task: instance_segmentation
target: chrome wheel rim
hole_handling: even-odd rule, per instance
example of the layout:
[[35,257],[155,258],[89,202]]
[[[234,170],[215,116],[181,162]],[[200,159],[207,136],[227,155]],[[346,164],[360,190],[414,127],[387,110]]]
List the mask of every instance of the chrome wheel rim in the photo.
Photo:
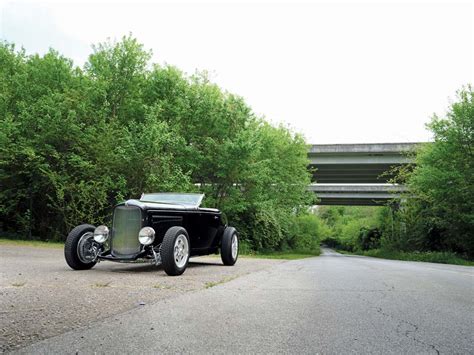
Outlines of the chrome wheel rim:
[[237,257],[238,251],[238,239],[236,234],[234,234],[232,238],[231,249],[232,257],[234,261]]
[[180,268],[184,267],[187,261],[189,253],[189,246],[188,241],[185,235],[181,233],[176,239],[174,246],[174,260],[177,267]]
[[82,235],[77,245],[77,253],[79,258],[81,262],[86,263],[91,263],[95,261],[97,257],[98,253],[98,249],[96,244],[94,241],[92,232],[87,232]]

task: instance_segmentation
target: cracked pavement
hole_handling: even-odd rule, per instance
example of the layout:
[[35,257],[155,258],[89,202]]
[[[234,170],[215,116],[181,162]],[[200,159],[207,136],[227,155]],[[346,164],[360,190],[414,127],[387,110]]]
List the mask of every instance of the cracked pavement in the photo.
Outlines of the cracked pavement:
[[326,249],[321,257],[285,262],[206,289],[182,294],[146,305],[21,349],[19,353],[51,354],[127,353],[308,353],[338,354],[349,352],[363,354],[444,354],[474,354],[473,320],[474,268],[459,266],[387,260],[338,254]]

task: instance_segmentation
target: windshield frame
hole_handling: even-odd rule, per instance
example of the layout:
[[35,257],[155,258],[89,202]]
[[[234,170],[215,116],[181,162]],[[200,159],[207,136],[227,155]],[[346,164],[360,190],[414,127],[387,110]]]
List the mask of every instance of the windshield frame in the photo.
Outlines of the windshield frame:
[[[205,195],[201,193],[188,193],[166,192],[159,192],[157,193],[142,193],[139,201],[144,202],[148,202],[162,204],[180,205],[182,206],[199,208]],[[176,199],[176,200],[164,198],[160,200],[160,197],[169,197],[174,196],[180,197],[184,199]]]

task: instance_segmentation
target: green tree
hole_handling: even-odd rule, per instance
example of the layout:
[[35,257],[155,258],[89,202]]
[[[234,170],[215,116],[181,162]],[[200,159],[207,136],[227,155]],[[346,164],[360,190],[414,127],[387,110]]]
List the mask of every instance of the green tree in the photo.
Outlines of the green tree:
[[121,41],[117,42],[106,41],[97,45],[93,46],[93,54],[90,55],[88,61],[85,65],[85,71],[94,82],[94,95],[93,100],[98,104],[97,109],[109,119],[118,119],[123,125],[130,121],[141,121],[144,117],[145,109],[143,101],[143,93],[148,73],[148,63],[151,57],[151,51],[144,50],[143,45],[130,35],[123,37]]
[[[418,215],[418,220],[409,226],[423,224],[417,228],[421,232],[428,245],[433,242],[459,252],[465,252],[474,255],[474,239],[473,235],[474,227],[474,93],[469,85],[458,92],[458,101],[453,103],[443,119],[435,115],[428,125],[434,136],[434,142],[423,146],[417,154],[415,170],[408,176],[407,182],[412,194],[417,197],[411,203],[410,209],[415,209]],[[430,240],[434,238],[439,240]]]

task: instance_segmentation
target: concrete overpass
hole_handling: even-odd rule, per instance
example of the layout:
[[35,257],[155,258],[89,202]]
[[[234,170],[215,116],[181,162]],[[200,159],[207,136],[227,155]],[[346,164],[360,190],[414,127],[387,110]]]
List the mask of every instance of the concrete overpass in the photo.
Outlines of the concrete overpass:
[[407,189],[403,186],[390,184],[318,184],[317,183],[309,185],[309,190],[315,192],[320,200],[319,205],[355,205],[368,206],[381,205],[392,199],[401,195]]
[[386,174],[392,167],[411,163],[408,153],[414,150],[419,143],[378,143],[376,144],[342,144],[312,145],[308,153],[310,164],[309,168],[315,169],[313,176],[314,183],[310,185],[309,189],[315,192],[321,200],[318,204],[325,205],[378,205],[396,197],[406,190],[403,186],[394,185],[387,183],[393,176]]

